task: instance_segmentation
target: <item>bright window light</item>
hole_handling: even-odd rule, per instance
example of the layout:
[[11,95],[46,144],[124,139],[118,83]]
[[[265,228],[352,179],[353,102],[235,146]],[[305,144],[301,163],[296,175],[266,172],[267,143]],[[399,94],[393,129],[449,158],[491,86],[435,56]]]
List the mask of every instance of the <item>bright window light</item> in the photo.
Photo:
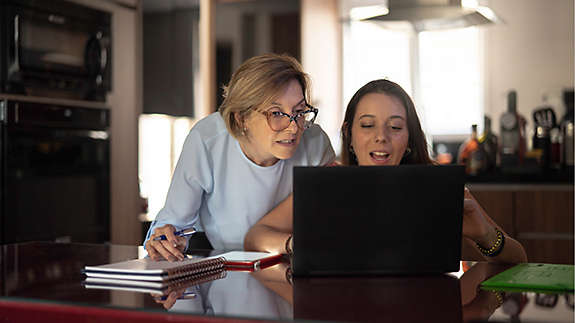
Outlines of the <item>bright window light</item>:
[[375,22],[363,21],[351,21],[344,26],[343,83],[343,101],[345,106],[357,90],[368,82],[377,79],[387,78],[401,85],[407,92],[411,94],[410,57],[410,43],[409,34],[399,30],[385,29]]
[[481,73],[480,40],[479,29],[475,27],[438,31],[421,32],[419,36],[419,58],[420,66],[421,102],[425,116],[427,132],[432,135],[458,135],[469,134],[472,124],[482,125],[483,103],[483,91]]
[[148,199],[148,214],[143,216],[148,220],[153,220],[157,214],[164,205],[166,196],[170,183],[172,174],[180,154],[185,139],[193,123],[192,119],[182,117],[178,118],[165,115],[153,114],[151,115],[145,114],[140,116],[139,125],[140,132],[139,137],[139,169],[140,191],[141,195]]
[[462,0],[461,3],[462,7],[467,8],[474,9],[480,6],[477,0]]
[[350,18],[354,20],[361,20],[370,18],[378,16],[386,15],[390,12],[386,5],[375,5],[371,6],[356,7],[351,9],[350,12]]

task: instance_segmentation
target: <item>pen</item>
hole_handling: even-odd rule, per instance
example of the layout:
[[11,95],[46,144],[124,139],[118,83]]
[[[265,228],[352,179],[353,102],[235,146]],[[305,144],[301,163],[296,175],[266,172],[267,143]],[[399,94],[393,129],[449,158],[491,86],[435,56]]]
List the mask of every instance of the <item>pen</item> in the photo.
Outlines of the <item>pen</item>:
[[[181,237],[187,237],[193,235],[195,232],[196,234],[196,229],[193,227],[189,228],[188,228],[177,231],[174,232],[174,235]],[[152,240],[156,241],[163,240],[167,240],[167,238],[165,235],[161,235],[161,236],[156,237]]]

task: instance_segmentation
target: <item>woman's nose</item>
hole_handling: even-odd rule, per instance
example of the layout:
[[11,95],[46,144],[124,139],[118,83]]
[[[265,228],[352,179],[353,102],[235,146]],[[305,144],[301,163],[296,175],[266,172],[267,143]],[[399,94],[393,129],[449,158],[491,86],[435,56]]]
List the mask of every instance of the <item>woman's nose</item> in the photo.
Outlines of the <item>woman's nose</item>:
[[377,131],[375,139],[376,143],[380,143],[379,142],[383,143],[387,142],[388,138],[387,139],[387,134],[384,128],[379,131]]
[[296,133],[298,130],[297,120],[292,120],[288,126],[285,130],[287,130],[293,133]]

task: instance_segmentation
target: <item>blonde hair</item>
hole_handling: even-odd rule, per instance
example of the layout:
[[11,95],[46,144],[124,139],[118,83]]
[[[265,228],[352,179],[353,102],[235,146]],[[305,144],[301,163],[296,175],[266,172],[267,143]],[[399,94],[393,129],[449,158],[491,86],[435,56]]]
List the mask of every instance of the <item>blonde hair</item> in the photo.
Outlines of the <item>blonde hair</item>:
[[231,135],[238,139],[242,134],[242,125],[238,123],[235,116],[238,115],[240,120],[243,120],[263,105],[271,103],[282,89],[292,80],[297,80],[302,87],[304,98],[307,103],[310,96],[309,82],[309,78],[307,74],[303,72],[302,67],[296,59],[288,55],[268,54],[253,57],[247,60],[234,72],[228,85],[223,87],[224,93],[223,95],[224,99],[219,109],[221,114]]

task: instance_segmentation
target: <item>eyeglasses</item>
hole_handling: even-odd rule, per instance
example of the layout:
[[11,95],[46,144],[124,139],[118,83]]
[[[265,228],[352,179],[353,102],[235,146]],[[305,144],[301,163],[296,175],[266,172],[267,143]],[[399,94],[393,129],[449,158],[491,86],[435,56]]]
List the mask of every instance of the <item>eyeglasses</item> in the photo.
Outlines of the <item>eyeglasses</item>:
[[292,121],[295,121],[298,127],[303,130],[307,129],[313,124],[318,112],[318,109],[306,103],[307,110],[298,113],[292,116],[288,114],[281,111],[260,111],[267,117],[268,124],[273,131],[281,131],[289,127]]

